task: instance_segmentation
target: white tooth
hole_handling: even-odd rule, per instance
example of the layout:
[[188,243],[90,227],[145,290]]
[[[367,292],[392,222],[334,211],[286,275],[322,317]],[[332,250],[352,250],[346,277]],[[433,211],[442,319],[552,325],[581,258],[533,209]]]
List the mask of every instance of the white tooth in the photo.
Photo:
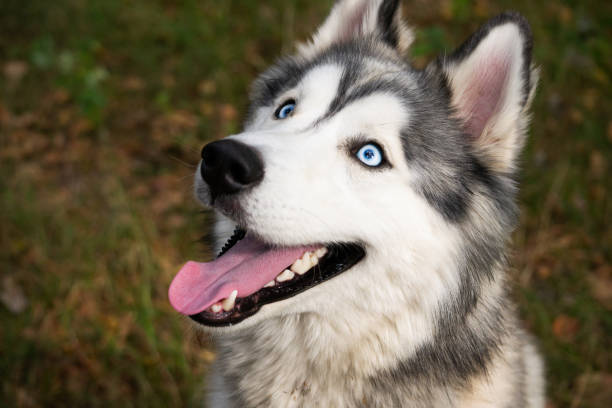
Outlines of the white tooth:
[[301,259],[304,261],[306,261],[310,260],[311,254],[311,252],[307,251],[302,255]]
[[319,259],[316,254],[311,254],[310,259],[311,265],[313,266],[318,264]]
[[305,272],[309,270],[312,265],[311,266],[310,258],[306,259],[308,260],[300,259],[296,260],[291,266],[290,269],[294,272],[300,275],[304,274]]
[[229,311],[234,307],[236,298],[238,293],[237,290],[233,290],[235,291],[232,291],[228,298],[227,298],[222,302],[222,306],[225,311]]
[[266,287],[273,287],[275,285],[275,281],[273,280],[269,282],[265,285],[263,286]]
[[293,278],[295,275],[291,270],[287,269],[280,274],[276,277],[276,281],[281,282],[287,281],[293,279]]
[[315,251],[315,255],[319,258],[323,257],[327,252],[327,248],[323,247],[321,247]]
[[213,313],[217,313],[221,312],[222,308],[222,305],[220,303],[216,303],[211,306],[211,309]]

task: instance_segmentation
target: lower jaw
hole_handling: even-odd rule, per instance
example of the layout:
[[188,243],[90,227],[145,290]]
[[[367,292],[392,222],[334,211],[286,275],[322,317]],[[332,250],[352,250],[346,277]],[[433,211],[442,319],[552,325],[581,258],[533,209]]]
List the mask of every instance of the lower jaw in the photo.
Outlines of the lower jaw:
[[292,297],[345,272],[364,258],[365,252],[362,246],[352,243],[346,244],[334,244],[327,246],[327,254],[319,260],[319,263],[303,274],[297,275],[290,281],[279,283],[271,287],[265,287],[246,297],[236,299],[235,305],[231,310],[214,313],[207,310],[188,316],[193,320],[203,325],[213,327],[224,327],[236,324],[254,315],[265,305],[281,301]]

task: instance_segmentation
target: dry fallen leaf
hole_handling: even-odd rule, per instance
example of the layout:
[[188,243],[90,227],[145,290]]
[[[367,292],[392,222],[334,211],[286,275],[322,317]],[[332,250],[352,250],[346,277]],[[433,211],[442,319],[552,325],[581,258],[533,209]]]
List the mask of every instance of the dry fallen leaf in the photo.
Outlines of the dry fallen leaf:
[[214,106],[212,103],[208,102],[202,102],[199,107],[199,110],[202,115],[206,117],[212,117],[214,114]]
[[164,74],[161,79],[163,87],[166,88],[172,88],[175,86],[176,82],[176,80],[174,76],[170,74]]
[[568,7],[563,5],[558,5],[557,7],[558,17],[560,21],[564,24],[568,24],[572,21],[573,15],[572,10]]
[[93,130],[94,128],[93,124],[89,120],[85,118],[77,118],[70,124],[69,129],[69,133],[72,137],[76,137],[89,132]]
[[8,83],[13,86],[18,84],[27,72],[29,68],[28,64],[23,61],[16,60],[5,63],[3,71]]
[[186,223],[186,219],[183,215],[177,214],[172,214],[166,218],[165,223],[168,228],[174,229],[182,227]]
[[476,0],[476,3],[474,7],[474,13],[478,16],[483,18],[490,15],[491,13],[490,9],[491,9],[490,5],[489,0]]
[[214,94],[216,90],[216,85],[214,81],[210,80],[202,80],[198,85],[198,89],[201,94],[204,95],[208,96]]
[[1,126],[10,121],[11,115],[7,108],[0,102],[0,126]]
[[237,110],[230,104],[222,104],[219,108],[219,114],[222,120],[227,122],[236,119],[237,115]]
[[575,108],[571,109],[570,108],[569,116],[571,121],[576,124],[580,124],[584,121],[584,117],[583,113],[579,110]]
[[598,151],[593,151],[590,155],[589,161],[590,173],[599,178],[605,175],[606,169],[606,161],[603,154]]
[[444,19],[445,20],[451,20],[453,17],[453,6],[452,1],[448,0],[443,0],[439,6],[440,13],[440,17]]
[[145,81],[139,77],[135,76],[129,76],[122,81],[121,85],[124,90],[131,91],[139,91],[144,89],[145,87]]
[[592,88],[591,88],[584,91],[582,96],[582,100],[584,105],[587,109],[592,110],[597,106],[598,102],[599,93],[596,89]]
[[595,273],[589,275],[587,279],[591,287],[591,293],[595,299],[599,301],[602,305],[608,309],[612,309],[612,266],[608,265],[603,265],[596,270]]
[[607,191],[603,186],[599,185],[592,185],[589,191],[591,197],[594,202],[601,201],[605,200],[607,195]]
[[70,99],[70,95],[67,90],[60,88],[56,88],[52,93],[48,95],[48,101],[54,104],[56,104],[60,105],[65,103]]
[[565,341],[569,341],[573,340],[579,328],[579,324],[578,320],[565,314],[561,314],[554,319],[552,326],[552,330],[554,335],[561,340]]
[[547,279],[551,276],[552,272],[552,268],[548,265],[542,264],[537,267],[536,272],[537,276],[541,279],[543,280]]

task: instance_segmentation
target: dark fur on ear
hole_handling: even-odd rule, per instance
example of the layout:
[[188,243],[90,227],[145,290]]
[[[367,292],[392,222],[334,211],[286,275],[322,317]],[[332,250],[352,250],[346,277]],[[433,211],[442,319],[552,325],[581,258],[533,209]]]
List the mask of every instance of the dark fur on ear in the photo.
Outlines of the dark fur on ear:
[[383,0],[383,1],[379,8],[378,19],[378,24],[379,30],[382,40],[393,48],[397,48],[399,45],[400,38],[401,22],[397,17],[401,17],[401,12],[399,8],[399,0]]

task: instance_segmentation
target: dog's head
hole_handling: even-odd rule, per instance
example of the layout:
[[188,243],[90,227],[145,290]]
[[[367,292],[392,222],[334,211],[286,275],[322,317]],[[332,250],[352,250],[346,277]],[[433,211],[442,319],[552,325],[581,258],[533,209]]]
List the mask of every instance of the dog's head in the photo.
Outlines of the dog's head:
[[280,315],[302,313],[350,315],[361,310],[377,316],[389,314],[396,304],[429,311],[444,298],[488,274],[492,266],[502,261],[504,243],[515,219],[513,178],[517,156],[524,140],[528,106],[536,81],[530,60],[531,36],[527,23],[519,14],[505,13],[491,20],[454,52],[438,58],[421,71],[414,68],[402,58],[413,37],[401,20],[399,0],[339,0],[309,43],[299,46],[299,54],[279,61],[256,81],[251,97],[252,103],[243,132],[205,145],[195,179],[196,198],[221,214],[216,230],[220,239],[227,240],[231,230],[237,228],[218,259],[208,264],[190,262],[180,271],[169,290],[173,307],[206,325],[244,327]]

